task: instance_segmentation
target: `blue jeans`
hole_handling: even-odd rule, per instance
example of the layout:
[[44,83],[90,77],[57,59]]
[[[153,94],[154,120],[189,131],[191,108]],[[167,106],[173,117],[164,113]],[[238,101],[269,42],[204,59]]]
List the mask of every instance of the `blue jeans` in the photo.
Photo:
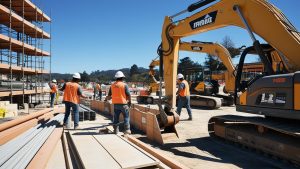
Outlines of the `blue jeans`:
[[56,94],[57,93],[51,93],[50,96],[50,106],[51,108],[54,107],[54,102]]
[[192,117],[192,114],[190,104],[190,96],[183,97],[179,96],[177,111],[178,115],[180,116],[183,105],[184,106],[186,107],[189,117]]
[[129,109],[128,105],[120,104],[114,104],[114,113],[113,124],[118,124],[119,122],[119,117],[121,113],[123,113],[124,119],[124,126],[125,130],[130,129],[130,123],[129,119],[130,121],[129,114]]
[[99,91],[99,98],[101,102],[102,99],[102,91]]
[[77,104],[70,102],[64,102],[65,104],[65,109],[64,124],[66,125],[68,124],[68,120],[70,113],[72,107],[72,110],[74,114],[74,127],[78,126],[79,124],[79,104]]

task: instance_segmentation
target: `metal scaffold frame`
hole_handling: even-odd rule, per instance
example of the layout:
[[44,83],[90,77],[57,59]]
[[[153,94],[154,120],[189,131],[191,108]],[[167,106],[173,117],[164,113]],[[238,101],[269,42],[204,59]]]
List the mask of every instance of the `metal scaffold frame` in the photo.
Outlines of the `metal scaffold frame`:
[[[41,98],[46,92],[43,87],[45,82],[44,74],[50,73],[49,80],[51,80],[51,53],[42,50],[44,50],[44,39],[49,39],[50,43],[50,52],[51,52],[51,22],[50,18],[36,6],[28,9],[28,3],[33,3],[25,0],[0,0],[0,17],[6,19],[0,19],[0,101],[5,100],[22,105],[26,102],[37,103],[41,102]],[[45,70],[45,58],[49,56],[50,58],[50,71]],[[50,34],[44,31],[44,24],[48,22],[50,29]]]

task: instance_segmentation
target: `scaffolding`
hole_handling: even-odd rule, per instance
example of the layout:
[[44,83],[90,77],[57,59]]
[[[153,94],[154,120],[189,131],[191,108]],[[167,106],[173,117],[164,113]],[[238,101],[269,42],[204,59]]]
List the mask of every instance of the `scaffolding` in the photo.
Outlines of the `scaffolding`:
[[[51,71],[51,53],[43,50],[45,46],[44,42],[48,40],[50,44],[49,49],[51,52],[51,19],[45,13],[29,0],[1,0],[0,3],[0,100],[8,100],[12,103],[17,103],[20,105],[24,105],[24,103],[41,103],[41,98],[44,94],[49,93],[49,90],[45,90],[45,80],[44,76],[49,74],[49,80],[51,77],[50,73]],[[50,30],[50,34],[45,31],[44,32],[45,24],[49,24]],[[49,64],[50,71],[45,70],[46,64]],[[45,58],[50,57],[50,63],[45,62]]]

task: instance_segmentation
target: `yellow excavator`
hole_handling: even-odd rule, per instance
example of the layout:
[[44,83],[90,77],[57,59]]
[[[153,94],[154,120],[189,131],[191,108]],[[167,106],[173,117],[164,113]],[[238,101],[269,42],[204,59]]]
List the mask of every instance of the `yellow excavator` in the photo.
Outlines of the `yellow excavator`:
[[[225,73],[225,90],[232,95],[234,91],[235,77],[234,73],[235,69],[231,59],[231,57],[227,49],[220,44],[217,43],[207,42],[191,41],[193,42],[180,42],[180,51],[188,51],[202,53],[206,53],[211,55],[216,56],[222,61],[227,69]],[[219,89],[219,85],[213,84],[206,80],[205,82],[203,78],[198,82],[191,84],[191,93],[194,95],[191,95],[191,106],[200,106],[205,107],[210,109],[214,109],[218,108],[222,105],[228,106],[233,104],[233,96],[229,95],[218,94]],[[159,97],[155,95],[159,88],[159,82],[156,80],[154,67],[159,66],[160,63],[159,60],[152,60],[149,66],[149,76],[151,80],[149,87],[149,95],[141,95],[137,96],[137,102],[141,104],[153,104]],[[154,95],[150,94],[154,92]]]
[[[225,74],[225,83],[224,90],[227,93],[232,94],[234,93],[235,77],[235,68],[230,55],[228,51],[225,47],[218,43],[206,42],[193,41],[191,42],[180,42],[179,51],[186,51],[202,53],[206,53],[210,55],[218,57],[223,63],[227,70],[224,74]],[[204,106],[212,109],[217,107],[209,107],[216,105],[210,102],[219,103],[218,99],[221,98],[222,105],[229,106],[233,104],[233,97],[230,95],[219,94],[219,86],[218,82],[213,82],[210,77],[207,82],[204,77],[205,71],[202,71],[202,78],[200,82],[190,84],[191,86],[191,93],[196,94],[207,95],[205,96],[191,96],[191,105],[196,105],[197,107],[197,102],[194,103],[194,100],[202,100],[198,106]]]
[[[236,110],[240,112],[244,112],[253,114],[253,116],[243,116],[231,115],[217,116],[210,119],[208,126],[209,132],[212,136],[216,136],[251,147],[278,157],[286,159],[295,163],[300,164],[300,73],[300,34],[279,9],[265,0],[222,0],[218,1],[212,0],[203,0],[191,5],[187,9],[172,16],[166,16],[164,22],[162,33],[162,44],[159,46],[158,51],[160,58],[160,81],[164,80],[166,96],[161,99],[160,113],[168,115],[169,119],[176,118],[175,108],[176,96],[176,80],[178,57],[178,52],[180,48],[180,39],[189,36],[228,26],[236,26],[245,29],[248,33],[253,42],[253,46],[246,48],[241,55],[236,74],[234,94],[235,98]],[[246,54],[257,54],[261,60],[264,66],[264,72],[261,76],[257,76],[249,81],[241,81],[242,70],[245,60]],[[173,19],[182,13],[194,11],[205,6],[209,6],[185,18],[177,21]],[[256,39],[255,34],[264,39],[269,44],[262,44]],[[278,63],[274,63],[272,58],[277,56],[282,60]],[[169,123],[175,126],[174,121],[168,121]],[[274,72],[274,64],[276,68]]]

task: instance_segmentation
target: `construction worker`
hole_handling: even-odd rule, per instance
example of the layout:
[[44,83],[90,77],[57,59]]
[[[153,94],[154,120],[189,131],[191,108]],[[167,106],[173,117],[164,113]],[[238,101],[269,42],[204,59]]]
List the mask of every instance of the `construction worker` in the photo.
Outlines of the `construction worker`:
[[54,101],[56,97],[57,92],[58,92],[57,86],[56,82],[57,83],[56,79],[53,79],[51,83],[49,83],[49,86],[51,90],[50,93],[50,107],[53,108],[54,106]]
[[93,86],[94,96],[94,100],[97,100],[97,91],[98,93],[97,89],[97,85],[99,85],[95,82],[93,82]]
[[64,91],[63,100],[64,104],[65,102],[65,111],[64,122],[64,126],[67,126],[68,124],[68,119],[70,114],[71,108],[72,108],[74,115],[74,129],[78,129],[79,125],[79,110],[80,96],[85,98],[87,97],[83,95],[81,86],[78,84],[81,78],[80,74],[79,73],[75,73],[74,72],[72,81],[70,82],[65,83],[61,89],[59,90]]
[[98,94],[100,100],[102,100],[102,95],[101,84],[100,84],[96,82],[94,82],[94,100],[98,100],[96,99],[97,97]]
[[114,132],[116,135],[119,131],[119,117],[121,113],[123,113],[124,119],[124,126],[125,130],[124,133],[127,134],[131,134],[129,118],[129,108],[131,105],[131,97],[128,85],[123,82],[125,76],[122,71],[118,71],[115,75],[116,80],[110,87],[108,95],[104,101],[106,101],[112,99],[112,103],[114,104],[114,116],[113,120],[114,128]]
[[177,96],[178,94],[178,102],[177,113],[180,117],[182,107],[185,106],[187,110],[189,116],[188,120],[192,120],[192,114],[190,104],[190,94],[189,85],[187,81],[183,79],[185,78],[184,77],[180,72],[177,76],[178,83],[179,85],[178,90],[176,94]]

